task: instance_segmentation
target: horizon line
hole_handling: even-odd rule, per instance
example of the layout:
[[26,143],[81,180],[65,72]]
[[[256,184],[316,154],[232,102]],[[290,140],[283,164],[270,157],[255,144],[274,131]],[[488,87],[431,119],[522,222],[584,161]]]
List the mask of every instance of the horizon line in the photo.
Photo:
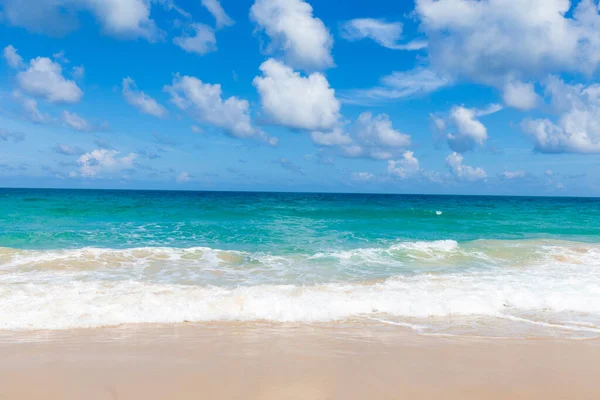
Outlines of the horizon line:
[[245,190],[239,189],[235,190],[227,189],[214,190],[208,189],[144,189],[122,188],[70,188],[48,187],[6,187],[0,186],[0,190],[47,190],[66,191],[70,190],[75,191],[110,191],[139,192],[172,192],[195,193],[242,193],[265,194],[303,194],[326,195],[364,195],[387,196],[428,196],[451,197],[492,197],[523,198],[575,198],[600,199],[600,196],[548,195],[522,195],[500,194],[462,194],[440,193],[435,194],[429,193],[394,193],[372,192],[343,192],[303,191],[267,190]]

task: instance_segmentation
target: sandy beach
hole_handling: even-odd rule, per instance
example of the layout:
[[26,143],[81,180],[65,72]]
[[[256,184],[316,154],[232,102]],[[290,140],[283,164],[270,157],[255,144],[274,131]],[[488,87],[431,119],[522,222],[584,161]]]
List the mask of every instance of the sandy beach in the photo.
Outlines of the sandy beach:
[[359,324],[321,325],[222,324],[206,325],[179,324],[124,326],[112,328],[16,333],[1,333],[0,338],[0,398],[9,400],[120,399],[365,399],[600,399],[600,386],[596,383],[600,372],[600,340],[520,339],[489,339],[462,337],[421,336],[403,328]]

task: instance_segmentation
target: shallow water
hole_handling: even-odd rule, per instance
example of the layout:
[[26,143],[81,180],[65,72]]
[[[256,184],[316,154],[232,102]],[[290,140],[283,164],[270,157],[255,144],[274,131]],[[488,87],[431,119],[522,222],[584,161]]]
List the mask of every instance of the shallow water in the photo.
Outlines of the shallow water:
[[552,198],[228,193],[121,191],[1,190],[0,195],[0,330],[61,329],[139,323],[177,323],[187,321],[258,321],[316,323],[336,321],[365,321],[409,326],[422,333],[519,337],[523,336],[600,337],[600,201],[594,199]]

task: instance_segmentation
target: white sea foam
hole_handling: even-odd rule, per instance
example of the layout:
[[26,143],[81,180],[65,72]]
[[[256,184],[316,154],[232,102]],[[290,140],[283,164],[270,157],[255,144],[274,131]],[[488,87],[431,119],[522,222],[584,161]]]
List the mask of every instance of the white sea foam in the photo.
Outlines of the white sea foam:
[[[463,244],[451,240],[432,242],[401,242],[380,248],[360,249],[311,255],[279,255],[216,250],[207,248],[182,249],[150,248],[122,250],[90,249],[51,251],[23,251],[0,249],[0,330],[59,329],[116,325],[126,323],[173,323],[187,321],[229,321],[322,322],[361,318],[377,318],[409,326],[427,326],[440,317],[447,323],[466,317],[534,324],[550,329],[577,330],[600,334],[600,246],[567,242],[530,241],[510,242],[479,241]],[[443,270],[431,270],[432,264],[449,267]],[[352,266],[348,279],[339,274]],[[393,272],[381,279],[381,271]]]

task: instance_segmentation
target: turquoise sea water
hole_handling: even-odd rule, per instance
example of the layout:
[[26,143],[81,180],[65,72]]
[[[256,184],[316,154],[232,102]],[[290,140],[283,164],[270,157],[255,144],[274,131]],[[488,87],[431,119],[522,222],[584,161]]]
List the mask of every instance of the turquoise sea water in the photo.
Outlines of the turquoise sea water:
[[586,336],[600,334],[600,203],[599,199],[394,195],[123,191],[0,189],[0,329],[59,329],[128,323],[230,320],[312,323],[369,318],[391,324],[405,324],[423,332],[491,332],[503,335],[507,329],[520,334],[543,334]]

